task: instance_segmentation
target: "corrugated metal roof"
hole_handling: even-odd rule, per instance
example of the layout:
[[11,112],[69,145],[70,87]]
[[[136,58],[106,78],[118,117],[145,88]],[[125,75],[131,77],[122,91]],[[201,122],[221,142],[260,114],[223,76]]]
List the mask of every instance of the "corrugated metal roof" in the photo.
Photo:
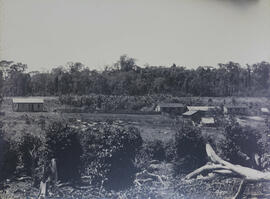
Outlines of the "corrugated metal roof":
[[36,98],[29,97],[25,98],[14,98],[12,99],[13,103],[44,103],[44,99],[42,98]]
[[189,116],[194,114],[198,112],[199,111],[193,110],[195,111],[188,111],[182,114],[185,116]]
[[201,123],[204,124],[214,124],[215,122],[214,123],[214,118],[212,117],[202,117],[201,119]]
[[162,103],[157,105],[160,107],[184,107],[186,106],[180,103]]
[[267,108],[261,108],[261,111],[265,113],[269,113],[269,109]]
[[264,118],[259,116],[250,116],[246,118],[257,121],[264,121]]
[[214,106],[187,106],[188,110],[191,111],[209,111],[211,109],[217,108]]
[[248,106],[244,105],[227,105],[223,107],[230,108],[237,108],[235,109],[240,108],[248,108]]

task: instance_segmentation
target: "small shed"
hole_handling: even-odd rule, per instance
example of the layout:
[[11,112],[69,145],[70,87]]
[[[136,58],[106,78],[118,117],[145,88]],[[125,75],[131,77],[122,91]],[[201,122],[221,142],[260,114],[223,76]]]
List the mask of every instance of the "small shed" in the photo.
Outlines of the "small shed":
[[261,108],[261,113],[267,115],[269,115],[270,113],[269,109],[265,107],[263,108]]
[[201,119],[201,123],[200,121],[201,125],[209,127],[214,127],[215,126],[215,122],[213,117],[202,117]]
[[163,114],[167,114],[180,115],[186,111],[187,111],[187,107],[184,105],[180,103],[162,103],[157,105],[156,110],[157,112],[161,112]]
[[190,119],[195,122],[198,122],[199,124],[199,120],[200,121],[203,114],[201,111],[194,110],[190,110],[184,113],[183,114],[183,118]]
[[224,107],[224,113],[227,114],[243,115],[247,114],[248,108],[248,107],[243,105],[241,106],[232,105],[228,106],[229,105],[225,106]]
[[196,111],[200,113],[198,114],[202,117],[208,115],[210,115],[211,112],[209,111],[216,109],[216,107],[214,106],[187,106],[188,110],[191,111]]
[[44,99],[40,98],[13,98],[12,101],[12,107],[13,111],[18,112],[40,112],[44,111]]
[[211,110],[213,110],[217,107],[213,106],[187,106],[188,110],[191,111],[198,111],[207,112]]

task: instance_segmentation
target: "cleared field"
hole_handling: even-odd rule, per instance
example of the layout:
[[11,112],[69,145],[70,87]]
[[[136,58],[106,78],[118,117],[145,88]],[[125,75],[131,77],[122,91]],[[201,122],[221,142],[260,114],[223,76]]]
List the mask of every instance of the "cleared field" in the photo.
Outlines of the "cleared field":
[[5,112],[5,116],[0,116],[0,119],[3,123],[3,128],[5,131],[7,136],[12,139],[20,139],[20,136],[24,133],[29,133],[38,136],[44,135],[44,127],[50,123],[54,121],[60,120],[64,120],[72,124],[73,121],[80,120],[84,122],[95,122],[110,121],[108,120],[115,121],[124,125],[137,127],[140,130],[142,138],[145,140],[152,140],[159,139],[157,140],[167,141],[173,138],[175,134],[175,131],[172,127],[174,120],[169,118],[164,117],[159,115],[151,115],[117,114],[102,114],[94,113],[96,114],[86,113],[63,113],[65,114],[49,112],[39,113],[31,113],[9,112]]
[[93,114],[85,113],[74,114],[64,113],[66,114],[62,114],[63,118],[70,120],[78,119],[85,122],[98,121],[107,121],[111,120],[120,122],[124,125],[137,127],[140,130],[142,138],[145,140],[152,140],[159,139],[157,140],[167,141],[171,139],[175,134],[175,129],[172,128],[172,126],[175,121],[175,120],[170,118],[159,115],[147,115],[125,114],[105,114],[97,113]]
[[[5,98],[4,102],[1,108],[2,113],[3,111],[6,115],[0,116],[0,120],[4,122],[4,128],[9,137],[16,139],[23,133],[30,133],[39,136],[43,136],[44,127],[52,121],[63,120],[69,123],[71,123],[76,120],[80,120],[84,122],[90,122],[107,121],[111,120],[120,122],[124,125],[135,126],[140,130],[142,138],[145,140],[153,140],[157,139],[163,141],[168,141],[173,138],[177,129],[176,125],[177,121],[171,118],[157,114],[152,115],[142,114],[127,114],[105,113],[66,113],[54,112],[54,109],[66,107],[65,105],[61,105],[57,97],[44,97],[46,112],[33,113],[29,112],[13,112],[12,107],[11,98]],[[236,117],[236,119],[242,126],[250,126],[259,129],[263,129],[265,125],[266,116],[260,117],[253,116],[251,117],[240,117]],[[246,104],[251,103],[255,106],[262,107],[269,107],[269,99],[264,97],[240,97],[235,100],[240,104]],[[189,104],[205,105],[208,103],[209,97],[180,97],[180,99]],[[218,140],[223,138],[221,130],[216,128],[207,128],[202,130],[204,135],[209,135],[214,137]],[[229,97],[226,98],[222,97],[211,98],[214,106],[224,102],[229,102],[233,99]]]

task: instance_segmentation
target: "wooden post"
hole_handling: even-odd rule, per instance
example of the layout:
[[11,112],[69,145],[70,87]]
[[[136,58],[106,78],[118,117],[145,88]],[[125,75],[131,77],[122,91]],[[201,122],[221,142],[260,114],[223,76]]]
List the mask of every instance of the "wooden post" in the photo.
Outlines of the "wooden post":
[[54,157],[51,161],[51,172],[52,176],[51,177],[54,184],[56,184],[58,180],[58,176],[57,167],[56,159]]
[[47,181],[43,182],[42,180],[40,183],[40,191],[38,199],[46,199],[47,187]]

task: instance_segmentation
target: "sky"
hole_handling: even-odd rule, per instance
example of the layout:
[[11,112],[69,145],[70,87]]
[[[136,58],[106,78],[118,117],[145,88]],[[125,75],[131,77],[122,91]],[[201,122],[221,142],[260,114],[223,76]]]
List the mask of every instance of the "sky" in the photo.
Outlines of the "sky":
[[0,60],[10,60],[27,64],[29,71],[36,70],[47,71],[56,66],[64,65],[68,62],[80,62],[92,69],[103,69],[105,65],[110,65],[114,63],[124,54],[136,59],[138,65],[170,66],[174,63],[188,68],[202,66],[217,66],[218,63],[237,62],[243,65],[266,61],[270,62],[270,0],[131,0],[0,0]]

